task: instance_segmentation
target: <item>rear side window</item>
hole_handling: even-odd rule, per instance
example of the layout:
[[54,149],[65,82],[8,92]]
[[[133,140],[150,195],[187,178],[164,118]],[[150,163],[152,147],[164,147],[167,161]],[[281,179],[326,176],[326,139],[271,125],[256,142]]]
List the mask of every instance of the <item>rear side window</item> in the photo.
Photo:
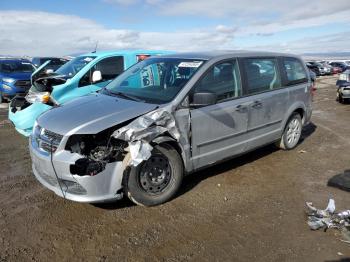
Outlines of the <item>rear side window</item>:
[[247,83],[246,88],[246,94],[254,94],[271,90],[276,89],[281,87],[281,82],[278,68],[278,64],[277,59],[271,58],[251,58],[243,60],[243,66],[245,71]]
[[217,94],[217,100],[218,102],[233,98],[239,97],[241,94],[241,86],[238,65],[236,61],[228,61],[216,65],[212,67],[205,73],[204,77],[199,80],[195,86],[195,92],[209,92]]
[[307,74],[303,65],[301,61],[295,58],[284,58],[283,61],[283,67],[285,71],[286,75],[287,85],[292,85],[297,84],[304,83],[308,81]]
[[93,71],[101,71],[102,77],[102,81],[106,81],[114,79],[124,71],[124,61],[123,57],[111,57],[102,60],[95,65],[93,69]]
[[79,83],[79,87],[87,86],[92,84],[92,75],[94,71],[100,71],[102,76],[102,80],[99,82],[109,81],[107,80],[112,80],[122,73],[124,70],[124,61],[123,57],[114,57],[106,58],[100,61],[95,65],[80,79]]

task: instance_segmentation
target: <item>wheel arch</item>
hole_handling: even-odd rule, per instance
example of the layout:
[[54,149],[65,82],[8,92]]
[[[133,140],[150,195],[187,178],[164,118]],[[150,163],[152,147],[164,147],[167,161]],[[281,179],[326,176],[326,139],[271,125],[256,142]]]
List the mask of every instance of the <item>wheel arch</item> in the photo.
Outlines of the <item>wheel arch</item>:
[[294,113],[298,113],[301,117],[303,126],[305,124],[306,108],[304,104],[302,103],[296,103],[292,105],[287,112],[286,116],[282,123],[282,128],[281,132],[283,132],[285,128],[288,121],[293,114]]
[[171,146],[177,151],[181,158],[183,165],[185,171],[186,169],[186,163],[185,158],[186,160],[185,152],[180,144],[173,138],[169,136],[164,135],[162,136],[156,137],[151,143],[152,147],[154,145],[167,144]]

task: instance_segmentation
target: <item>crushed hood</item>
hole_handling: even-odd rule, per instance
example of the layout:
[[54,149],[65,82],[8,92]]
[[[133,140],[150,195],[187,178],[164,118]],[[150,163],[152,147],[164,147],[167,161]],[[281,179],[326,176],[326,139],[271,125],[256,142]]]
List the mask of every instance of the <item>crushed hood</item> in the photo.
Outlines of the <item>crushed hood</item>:
[[40,116],[37,120],[38,124],[42,127],[49,130],[62,135],[69,135],[74,133],[81,134],[94,134],[116,125],[132,119],[149,112],[157,108],[157,105],[137,102],[103,94],[90,94],[68,102],[61,106],[53,108]]

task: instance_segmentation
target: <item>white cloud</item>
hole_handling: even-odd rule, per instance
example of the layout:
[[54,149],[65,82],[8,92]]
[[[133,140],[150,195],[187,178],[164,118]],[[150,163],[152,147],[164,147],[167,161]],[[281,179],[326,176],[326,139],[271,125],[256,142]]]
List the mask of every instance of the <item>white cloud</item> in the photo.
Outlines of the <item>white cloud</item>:
[[[238,46],[234,44],[236,38],[253,34],[267,36],[271,34],[289,29],[322,25],[328,21],[350,21],[347,10],[331,12],[328,14],[317,8],[318,17],[289,20],[291,16],[297,16],[295,12],[285,16],[283,20],[269,22],[262,24],[248,24],[242,27],[230,26],[220,24],[210,28],[201,28],[170,32],[138,31],[123,29],[109,29],[91,20],[74,16],[43,12],[21,11],[0,11],[0,54],[7,55],[26,55],[37,56],[54,55],[58,56],[81,52],[87,52],[93,50],[97,41],[100,50],[132,49],[137,48],[182,51],[224,49],[260,49],[278,51],[290,51],[300,53],[314,51],[348,51],[349,33],[331,35],[315,38],[300,39],[294,41],[270,45]],[[145,0],[156,5],[162,0]],[[196,0],[187,0],[191,3]],[[268,5],[271,0],[266,0]]]
[[282,52],[289,52],[302,54],[303,53],[330,53],[338,51],[343,52],[350,52],[350,48],[348,44],[346,44],[350,42],[350,31],[341,33],[322,35],[324,36],[312,37],[306,37],[301,39],[290,41],[278,43],[270,45],[257,45],[248,47],[252,50],[279,51]]
[[72,16],[41,12],[11,11],[0,11],[0,54],[25,55],[60,55],[72,53],[79,51],[89,51],[93,49],[97,41],[99,41],[99,46],[104,49],[115,48],[132,48],[134,41],[138,39],[140,33],[128,30],[121,30],[107,29],[90,20],[81,18],[76,16]]
[[233,33],[232,29],[221,26],[215,28],[203,30],[199,29],[193,30],[164,33],[158,32],[141,32],[129,30],[118,29],[108,29],[98,24],[91,20],[81,18],[77,16],[72,16],[41,12],[15,11],[0,11],[0,54],[13,55],[64,55],[79,52],[85,52],[93,50],[97,41],[100,50],[120,49],[143,48],[149,49],[182,50],[214,49],[227,48],[232,45]]

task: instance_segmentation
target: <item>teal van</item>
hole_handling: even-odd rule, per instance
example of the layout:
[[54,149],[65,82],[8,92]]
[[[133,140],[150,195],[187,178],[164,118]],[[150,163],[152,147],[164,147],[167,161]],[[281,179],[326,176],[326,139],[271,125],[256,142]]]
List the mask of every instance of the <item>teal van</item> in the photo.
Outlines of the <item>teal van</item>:
[[[33,126],[36,119],[39,115],[53,107],[61,104],[73,99],[99,90],[104,87],[125,70],[134,64],[145,59],[150,56],[166,54],[171,54],[167,51],[133,50],[126,51],[116,51],[94,52],[81,55],[73,59],[62,66],[54,72],[50,70],[44,71],[48,62],[44,64],[32,74],[32,86],[26,96],[17,96],[10,102],[9,109],[9,119],[14,125],[17,131],[25,136],[29,136],[32,131]],[[154,81],[147,77],[147,72],[144,72],[143,78],[145,86],[150,81]]]

